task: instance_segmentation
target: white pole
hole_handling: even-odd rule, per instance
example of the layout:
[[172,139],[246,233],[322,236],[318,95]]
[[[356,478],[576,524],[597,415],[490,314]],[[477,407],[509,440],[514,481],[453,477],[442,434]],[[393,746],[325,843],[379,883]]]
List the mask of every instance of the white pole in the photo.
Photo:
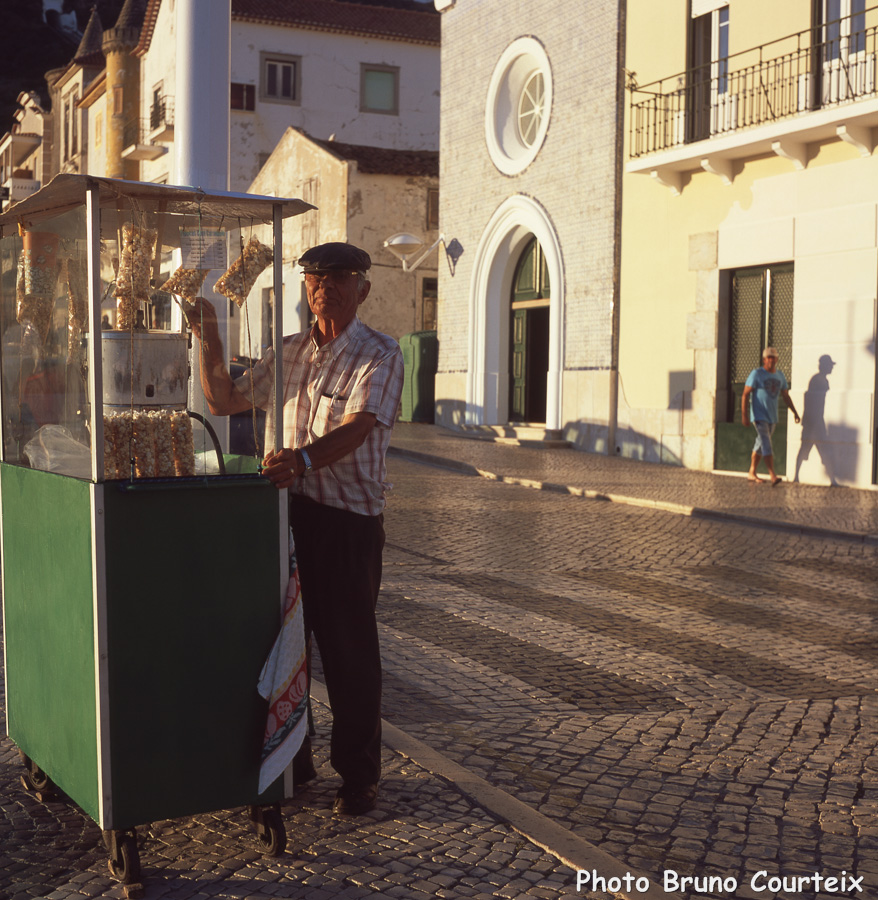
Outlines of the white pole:
[[[175,32],[176,84],[175,131],[174,140],[176,172],[173,180],[179,185],[200,188],[206,191],[229,191],[231,0],[177,0]],[[203,294],[216,308],[220,333],[228,362],[229,344],[228,299],[211,291],[220,272],[211,272],[205,280]],[[192,377],[190,381],[190,409],[205,415],[207,411],[198,375],[200,361],[196,352],[192,360]],[[229,428],[228,419],[209,417],[224,449],[228,449]]]
[[208,191],[227,191],[229,187],[229,171],[231,15],[231,0],[176,0],[176,91],[175,130],[176,182],[181,185],[203,188]]

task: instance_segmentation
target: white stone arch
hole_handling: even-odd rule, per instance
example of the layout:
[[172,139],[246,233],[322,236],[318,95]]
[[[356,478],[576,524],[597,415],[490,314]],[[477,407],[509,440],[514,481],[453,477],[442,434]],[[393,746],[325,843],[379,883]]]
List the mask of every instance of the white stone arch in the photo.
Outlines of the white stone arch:
[[532,198],[519,194],[506,199],[494,213],[484,231],[476,253],[470,292],[466,423],[494,425],[508,422],[510,298],[515,267],[522,251],[531,237],[536,237],[542,247],[549,273],[551,288],[549,356],[546,425],[548,429],[561,429],[561,390],[564,293],[563,261],[560,242],[546,210]]

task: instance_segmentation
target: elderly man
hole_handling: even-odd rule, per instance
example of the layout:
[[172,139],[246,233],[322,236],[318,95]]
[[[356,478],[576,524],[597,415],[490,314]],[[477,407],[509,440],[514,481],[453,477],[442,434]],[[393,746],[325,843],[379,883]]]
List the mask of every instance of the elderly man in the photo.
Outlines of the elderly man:
[[[381,578],[384,538],[385,458],[403,387],[403,362],[398,342],[362,324],[356,313],[371,289],[365,274],[372,264],[368,253],[351,245],[335,242],[313,247],[297,261],[303,268],[308,303],[317,323],[309,330],[283,339],[283,449],[264,458],[264,474],[278,487],[290,490],[290,520],[297,552],[306,634],[316,638],[332,710],[331,763],[344,780],[333,805],[337,814],[362,815],[376,806],[380,768],[381,669],[375,611]],[[267,409],[266,448],[275,446],[271,403],[274,357],[270,351],[254,368],[233,382],[226,370],[214,310],[208,302],[200,299],[188,316],[193,332],[201,341],[201,378],[210,412],[224,416],[256,407]],[[308,741],[295,762],[305,781],[313,772]]]
[[757,432],[757,438],[752,452],[748,478],[752,482],[760,483],[764,480],[757,475],[757,468],[761,459],[765,461],[773,486],[782,481],[775,471],[771,438],[778,420],[778,396],[782,397],[786,406],[792,411],[796,423],[800,423],[800,418],[789,395],[787,379],[778,368],[778,351],[772,347],[767,347],[763,352],[763,366],[750,371],[742,394],[741,407],[742,424],[748,428],[750,423],[750,408],[752,403],[752,420]]

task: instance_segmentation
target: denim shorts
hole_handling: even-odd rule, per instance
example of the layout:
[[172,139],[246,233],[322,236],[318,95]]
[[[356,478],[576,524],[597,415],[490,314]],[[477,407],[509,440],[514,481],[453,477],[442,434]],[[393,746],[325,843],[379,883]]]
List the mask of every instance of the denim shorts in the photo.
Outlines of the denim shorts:
[[773,451],[771,441],[771,437],[777,424],[764,421],[755,421],[753,424],[757,432],[756,440],[753,448],[753,452],[765,456],[773,456]]

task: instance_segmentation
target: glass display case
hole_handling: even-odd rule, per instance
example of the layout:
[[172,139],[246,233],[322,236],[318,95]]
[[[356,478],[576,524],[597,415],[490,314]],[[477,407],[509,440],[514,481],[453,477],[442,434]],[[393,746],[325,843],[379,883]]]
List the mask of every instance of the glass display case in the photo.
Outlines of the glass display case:
[[[51,184],[0,218],[0,324],[2,363],[2,461],[100,482],[118,479],[170,478],[222,471],[231,449],[221,431],[222,447],[211,430],[197,427],[207,416],[203,402],[188,403],[200,393],[189,385],[189,341],[182,312],[204,286],[214,285],[222,301],[242,307],[257,278],[271,266],[273,222],[309,209],[303,201],[211,194],[173,187],[60,175]],[[201,457],[219,454],[219,464]]]
[[[244,304],[257,275],[274,283],[274,343],[282,336],[282,220],[312,208],[302,201],[63,175],[0,216],[0,524],[8,731],[22,753],[29,787],[44,791],[56,784],[105,830],[113,871],[126,883],[139,881],[135,826],[160,819],[237,806],[251,806],[265,852],[278,853],[284,841],[278,803],[293,790],[289,770],[261,795],[256,789],[267,707],[255,690],[260,670],[277,635],[289,576],[286,495],[258,473],[258,461],[229,451],[227,429],[213,426],[200,390],[182,310],[202,291],[215,285],[217,303]],[[274,413],[280,418],[280,374],[275,372]]]

